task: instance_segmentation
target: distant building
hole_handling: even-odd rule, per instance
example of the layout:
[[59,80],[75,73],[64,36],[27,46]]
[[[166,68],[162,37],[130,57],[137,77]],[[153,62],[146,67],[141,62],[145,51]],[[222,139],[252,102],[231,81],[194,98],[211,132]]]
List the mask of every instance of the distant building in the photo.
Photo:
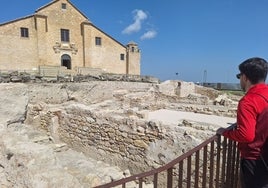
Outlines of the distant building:
[[[36,10],[35,14],[4,23],[0,24],[0,70],[36,71],[40,71],[40,67],[59,67],[71,72],[82,73],[86,73],[87,71],[98,70],[109,73],[140,75],[140,51],[136,43],[131,42],[125,46],[113,38],[97,27],[81,12],[68,0],[54,0]],[[109,18],[107,14],[107,19]]]
[[231,90],[235,91],[236,89],[236,91],[241,90],[241,87],[239,83],[203,83],[202,86],[211,88],[219,90]]

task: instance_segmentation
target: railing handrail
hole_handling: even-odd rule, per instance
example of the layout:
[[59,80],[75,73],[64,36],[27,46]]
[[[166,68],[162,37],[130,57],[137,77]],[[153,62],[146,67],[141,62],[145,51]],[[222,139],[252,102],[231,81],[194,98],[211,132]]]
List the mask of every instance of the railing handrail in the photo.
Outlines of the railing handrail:
[[[124,188],[126,183],[139,180],[152,176],[156,175],[162,172],[172,170],[173,167],[189,157],[194,153],[198,152],[209,144],[215,141],[217,141],[221,140],[220,139],[221,136],[216,134],[194,148],[185,153],[168,163],[163,166],[160,167],[149,171],[140,173],[135,175],[118,180],[102,185],[97,186],[94,188],[108,188],[120,185],[122,185]],[[231,150],[235,152],[236,152],[236,147],[234,142],[234,146],[230,147]],[[218,148],[220,144],[219,142],[218,143]],[[227,142],[226,138],[225,137],[226,144]],[[222,166],[224,170],[226,168]],[[232,127],[231,125],[228,129]],[[231,141],[231,145],[232,143],[234,141]],[[227,148],[227,143],[226,145]]]

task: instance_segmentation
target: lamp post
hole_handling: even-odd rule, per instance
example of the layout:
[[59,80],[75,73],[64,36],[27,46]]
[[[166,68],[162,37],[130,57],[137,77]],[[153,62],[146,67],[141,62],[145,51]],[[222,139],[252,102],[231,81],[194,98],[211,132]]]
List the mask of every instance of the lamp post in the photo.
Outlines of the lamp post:
[[207,70],[204,70],[203,79],[203,87],[206,82],[207,80]]

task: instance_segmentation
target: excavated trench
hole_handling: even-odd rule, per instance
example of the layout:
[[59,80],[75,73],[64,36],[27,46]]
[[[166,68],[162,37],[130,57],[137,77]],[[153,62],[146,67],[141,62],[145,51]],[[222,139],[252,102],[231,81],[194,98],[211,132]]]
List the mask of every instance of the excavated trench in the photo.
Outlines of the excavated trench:
[[[99,183],[104,183],[133,174],[156,168],[170,161],[184,152],[192,148],[213,134],[216,128],[209,124],[185,120],[179,121],[171,125],[164,122],[148,120],[148,112],[164,108],[184,108],[184,105],[177,105],[175,96],[162,95],[158,90],[159,86],[147,83],[101,82],[92,82],[90,83],[68,84],[20,84],[15,87],[8,85],[2,86],[0,94],[9,96],[10,109],[5,110],[10,112],[14,106],[20,106],[19,113],[15,114],[7,113],[10,117],[8,121],[11,130],[20,135],[19,127],[15,124],[21,122],[32,127],[34,131],[39,130],[46,135],[43,141],[54,145],[54,151],[59,153],[69,151],[65,148],[73,149],[73,152],[82,152],[85,157],[88,157],[100,162],[101,161],[114,167],[117,171],[118,176],[106,178],[100,176],[101,173],[96,170],[97,176],[86,176],[95,173],[84,170],[84,177],[74,165],[70,175],[79,174],[78,182],[94,182],[90,185],[95,185]],[[207,99],[200,97],[201,103],[205,103]],[[76,164],[77,166],[88,163],[81,159],[81,164]],[[76,153],[68,154],[75,158]],[[112,167],[106,167],[112,172]],[[94,168],[103,168],[90,165]],[[32,132],[23,130],[20,132]],[[56,158],[60,160],[59,154]],[[217,111],[222,112],[223,108]],[[227,109],[226,113],[231,113]],[[116,169],[117,165],[121,169]],[[172,98],[172,104],[169,103]]]

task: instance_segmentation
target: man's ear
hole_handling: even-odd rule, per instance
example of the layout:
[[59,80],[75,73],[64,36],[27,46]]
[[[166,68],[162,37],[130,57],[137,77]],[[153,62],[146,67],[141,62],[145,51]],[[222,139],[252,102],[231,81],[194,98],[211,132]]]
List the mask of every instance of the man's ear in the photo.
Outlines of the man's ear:
[[249,81],[248,77],[244,74],[242,75],[241,75],[243,80],[245,81]]

